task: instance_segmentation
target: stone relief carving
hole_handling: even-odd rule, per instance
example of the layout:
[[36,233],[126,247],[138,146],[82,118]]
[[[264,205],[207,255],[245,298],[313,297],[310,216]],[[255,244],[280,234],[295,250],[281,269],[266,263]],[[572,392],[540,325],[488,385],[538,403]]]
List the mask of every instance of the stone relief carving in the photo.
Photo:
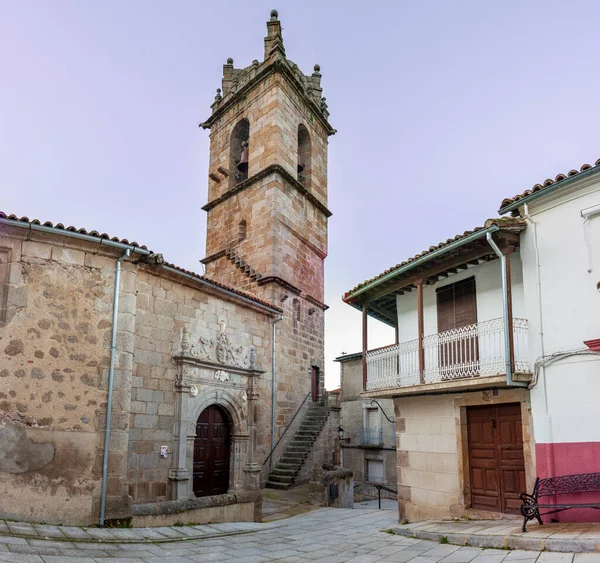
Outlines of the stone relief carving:
[[216,379],[222,382],[229,381],[229,374],[225,371],[221,370],[217,370],[214,375],[215,379]]
[[[226,329],[225,321],[221,321],[219,333],[216,338],[211,338],[201,335],[198,339],[197,343],[193,343],[188,330],[184,327],[181,342],[181,354],[185,355],[189,355],[226,365],[247,369],[257,370],[256,354],[256,350],[254,346],[236,346],[230,341],[225,329]],[[184,366],[184,376],[191,372],[186,372]]]
[[189,393],[191,397],[195,397],[197,396],[199,391],[198,390],[197,386],[192,385],[189,390]]

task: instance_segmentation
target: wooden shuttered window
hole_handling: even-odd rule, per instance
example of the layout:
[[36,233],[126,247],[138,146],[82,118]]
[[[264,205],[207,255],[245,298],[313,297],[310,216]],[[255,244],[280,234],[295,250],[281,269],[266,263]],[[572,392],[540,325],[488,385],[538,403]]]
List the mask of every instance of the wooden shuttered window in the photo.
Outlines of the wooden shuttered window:
[[[471,278],[437,289],[437,308],[438,334],[477,324],[476,290],[475,277]],[[441,336],[438,346],[438,366],[441,372],[441,380],[475,376],[479,374],[479,351],[478,338],[476,329],[468,329],[464,332]]]
[[477,323],[477,316],[476,293],[475,278],[472,277],[465,280],[439,288],[436,292],[437,296],[437,309],[438,333],[459,328]]

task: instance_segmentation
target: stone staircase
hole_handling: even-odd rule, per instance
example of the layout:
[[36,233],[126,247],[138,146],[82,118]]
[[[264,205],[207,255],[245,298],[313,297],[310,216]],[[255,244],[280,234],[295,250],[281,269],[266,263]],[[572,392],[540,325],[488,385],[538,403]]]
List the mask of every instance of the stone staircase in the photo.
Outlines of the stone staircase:
[[242,271],[249,277],[254,281],[258,281],[261,277],[261,274],[248,265],[234,250],[227,246],[226,251],[226,257],[237,267]]
[[295,481],[307,457],[324,426],[329,416],[329,409],[322,404],[314,403],[308,409],[300,426],[285,448],[282,455],[269,476],[266,487],[276,489],[288,489],[294,486]]

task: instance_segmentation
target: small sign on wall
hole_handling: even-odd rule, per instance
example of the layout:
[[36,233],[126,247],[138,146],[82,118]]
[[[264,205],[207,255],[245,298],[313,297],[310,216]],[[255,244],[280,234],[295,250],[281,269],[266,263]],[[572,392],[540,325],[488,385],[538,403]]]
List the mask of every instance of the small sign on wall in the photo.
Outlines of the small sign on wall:
[[168,456],[168,446],[166,445],[162,445],[160,448],[160,457],[163,458],[167,458]]

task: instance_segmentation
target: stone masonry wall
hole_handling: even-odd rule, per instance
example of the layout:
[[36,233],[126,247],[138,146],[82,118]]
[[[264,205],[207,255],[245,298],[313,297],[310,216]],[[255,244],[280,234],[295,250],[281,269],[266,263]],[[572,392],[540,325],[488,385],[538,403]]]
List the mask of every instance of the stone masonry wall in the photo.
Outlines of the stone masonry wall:
[[[91,524],[98,521],[106,414],[115,266],[122,251],[57,235],[3,227],[0,237],[0,248],[10,253],[7,323],[0,325],[0,444],[3,454],[0,464],[0,515],[9,518],[43,520],[56,523]],[[172,466],[174,445],[174,383],[176,370],[171,356],[179,350],[182,327],[217,332],[224,324],[232,345],[255,346],[258,367],[266,372],[256,379],[257,460],[262,461],[268,453],[270,441],[271,315],[213,290],[205,290],[162,270],[125,260],[122,264],[107,493],[107,518],[127,517],[132,503],[169,499],[168,472]],[[160,458],[160,445],[168,445],[169,458]]]
[[[89,523],[93,500],[99,495],[103,427],[105,423],[106,395],[104,377],[109,361],[112,289],[115,269],[104,269],[89,244],[65,244],[42,235],[31,234],[25,239],[22,229],[5,228],[0,234],[0,247],[10,248],[12,257],[11,283],[8,290],[8,302],[13,309],[7,323],[0,327],[0,444],[3,453],[0,465],[0,495],[3,515],[61,522],[67,509],[72,516],[71,522]],[[119,424],[126,425],[127,420],[118,420]]]
[[236,345],[255,346],[258,366],[269,373],[257,380],[259,420],[257,457],[261,462],[268,453],[267,445],[270,434],[270,409],[271,323],[269,318],[264,314],[155,274],[152,270],[139,271],[137,290],[136,326],[128,472],[129,492],[135,504],[153,500],[168,500],[168,475],[172,458],[160,459],[160,445],[167,445],[172,453],[175,406],[174,382],[176,371],[172,356],[179,351],[181,334],[184,326],[192,332],[217,335],[224,321],[230,340]]
[[249,178],[273,163],[284,166],[295,178],[296,174],[298,137],[298,125],[303,124],[309,132],[312,150],[310,175],[311,179],[310,190],[323,204],[327,206],[327,134],[320,123],[279,73],[273,73],[247,94],[243,102],[234,107],[211,128],[210,139],[210,159],[209,172],[221,178],[220,183],[209,178],[208,201],[214,200],[228,190],[228,179],[223,177],[218,168],[229,169],[229,155],[231,134],[236,124],[244,118],[250,122],[249,147]]
[[406,518],[412,521],[465,516],[470,506],[470,480],[468,454],[468,442],[466,410],[469,406],[518,402],[522,403],[523,438],[527,485],[527,490],[532,489],[535,478],[535,463],[533,459],[533,432],[528,390],[520,389],[503,389],[494,397],[488,392],[477,392],[432,396],[410,397],[394,399],[397,427],[398,497],[400,519]]

